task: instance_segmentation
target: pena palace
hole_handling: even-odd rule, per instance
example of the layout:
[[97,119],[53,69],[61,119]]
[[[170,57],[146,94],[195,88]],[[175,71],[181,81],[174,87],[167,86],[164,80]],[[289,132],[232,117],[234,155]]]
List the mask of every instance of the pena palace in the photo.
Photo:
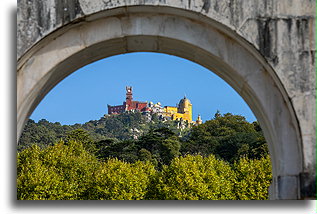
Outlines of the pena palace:
[[203,123],[199,114],[196,121],[192,121],[192,105],[189,99],[186,98],[186,96],[180,100],[178,106],[166,106],[162,107],[160,103],[153,104],[152,102],[146,102],[134,101],[133,99],[132,86],[126,86],[126,99],[122,105],[112,106],[108,104],[108,115],[120,114],[128,111],[145,113],[146,114],[152,114],[156,113],[164,119],[169,120],[175,120],[186,121],[190,124],[200,124]]

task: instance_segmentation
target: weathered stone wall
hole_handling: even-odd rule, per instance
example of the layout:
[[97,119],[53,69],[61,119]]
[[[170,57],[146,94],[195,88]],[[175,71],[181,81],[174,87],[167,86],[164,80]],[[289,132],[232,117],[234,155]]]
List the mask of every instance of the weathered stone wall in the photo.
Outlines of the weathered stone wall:
[[312,0],[201,0],[112,0],[18,0],[18,8],[17,19],[18,23],[17,36],[17,54],[18,62],[22,62],[29,51],[35,49],[41,40],[51,35],[57,36],[63,33],[65,28],[84,22],[89,22],[99,16],[103,17],[103,11],[120,10],[125,11],[129,7],[129,13],[134,10],[139,12],[137,6],[146,5],[153,8],[153,12],[158,13],[161,7],[180,9],[178,16],[184,15],[181,10],[190,11],[204,19],[219,23],[226,29],[235,32],[237,37],[241,37],[253,46],[265,59],[276,73],[276,77],[285,90],[285,95],[290,101],[300,128],[301,141],[303,152],[303,171],[300,176],[301,182],[301,191],[304,198],[312,195],[315,178],[315,153],[316,139],[315,135],[316,125],[315,121],[316,115],[315,54],[315,18],[316,2]]

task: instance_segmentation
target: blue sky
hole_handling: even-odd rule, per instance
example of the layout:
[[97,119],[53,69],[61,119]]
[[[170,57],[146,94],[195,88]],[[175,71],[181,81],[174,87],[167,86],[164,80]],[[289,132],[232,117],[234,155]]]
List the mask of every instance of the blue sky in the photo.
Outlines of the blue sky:
[[191,100],[193,107],[193,119],[196,119],[199,113],[204,121],[212,118],[218,109],[222,114],[228,112],[245,116],[249,122],[255,121],[256,119],[252,112],[242,98],[223,80],[207,69],[197,64],[182,58],[164,54],[152,53],[130,53],[106,58],[81,68],[69,76],[61,82],[52,90],[46,96],[31,115],[31,119],[37,121],[44,118],[52,122],[59,122],[63,124],[69,124],[82,123],[92,120],[96,120],[107,113],[107,104],[114,105],[121,105],[125,98],[125,86],[129,85],[133,87],[133,100],[159,102],[163,105],[175,106],[184,95]]

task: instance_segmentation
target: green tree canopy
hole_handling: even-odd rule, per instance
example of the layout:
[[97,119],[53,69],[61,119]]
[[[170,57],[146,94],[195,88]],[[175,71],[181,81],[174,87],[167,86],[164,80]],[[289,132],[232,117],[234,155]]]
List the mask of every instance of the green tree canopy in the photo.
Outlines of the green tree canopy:
[[181,150],[182,154],[200,154],[206,156],[210,154],[215,154],[216,156],[232,163],[237,160],[242,156],[246,156],[252,158],[260,158],[268,154],[268,149],[261,130],[257,123],[248,123],[243,116],[233,115],[229,113],[222,115],[218,112],[217,112],[214,118],[198,126],[192,128],[188,141],[183,143]]

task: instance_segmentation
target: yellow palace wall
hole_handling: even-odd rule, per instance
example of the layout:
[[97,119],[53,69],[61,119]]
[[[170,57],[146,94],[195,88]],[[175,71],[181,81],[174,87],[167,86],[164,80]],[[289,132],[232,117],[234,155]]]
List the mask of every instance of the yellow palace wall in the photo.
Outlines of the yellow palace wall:
[[[178,107],[166,106],[164,108],[164,115],[169,117],[173,120],[181,119],[186,120],[190,123],[192,122],[192,104],[187,104],[189,105],[184,107],[186,108],[180,109],[176,108]],[[183,113],[178,113],[180,112],[185,112]]]

